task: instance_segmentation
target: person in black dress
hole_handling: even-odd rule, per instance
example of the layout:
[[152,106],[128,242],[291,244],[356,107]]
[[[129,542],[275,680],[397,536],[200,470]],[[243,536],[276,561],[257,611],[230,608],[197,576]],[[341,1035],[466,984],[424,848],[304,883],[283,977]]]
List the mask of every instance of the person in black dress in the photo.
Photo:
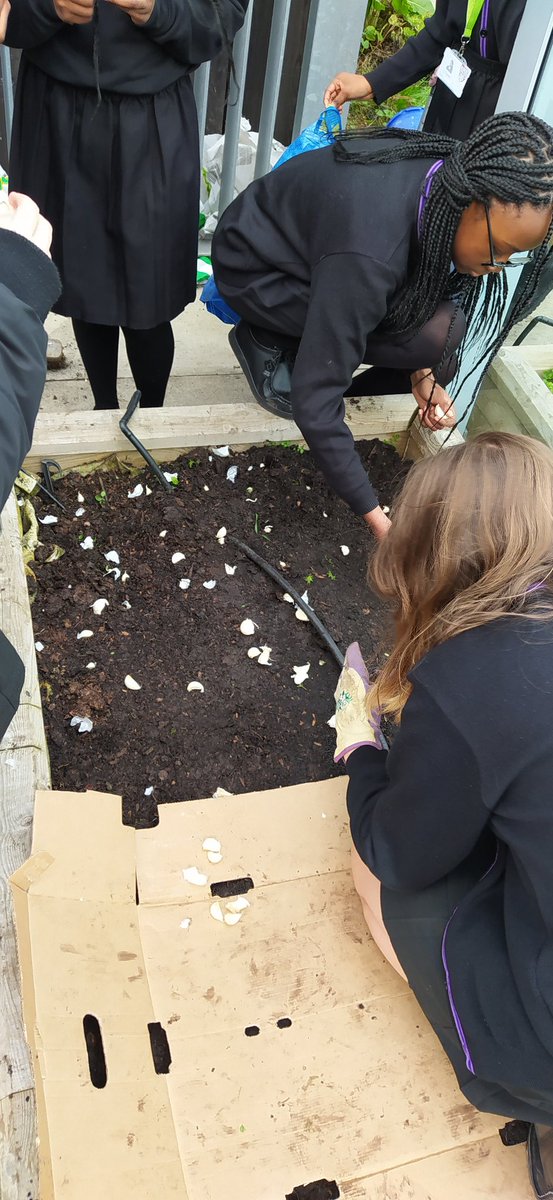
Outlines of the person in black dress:
[[325,94],[325,104],[339,107],[351,100],[371,100],[378,105],[436,70],[447,49],[461,50],[471,71],[461,96],[457,97],[442,81],[436,80],[424,124],[425,131],[444,133],[463,140],[483,121],[495,112],[503,80],[526,4],[526,0],[484,0],[476,7],[474,24],[465,46],[463,37],[469,12],[468,0],[437,0],[435,13],[425,21],[425,26],[420,33],[407,39],[403,47],[366,75],[340,73],[332,80]]
[[17,89],[10,161],[10,186],[33,197],[54,227],[53,258],[62,276],[63,294],[54,311],[72,318],[76,337],[98,409],[117,408],[117,364],[119,328],[123,329],[131,369],[144,406],[160,406],[163,402],[175,350],[170,322],[195,298],[200,175],[198,123],[191,76],[196,67],[216,55],[242,25],[249,0],[12,0],[6,40],[23,51]]
[[[344,395],[374,395],[413,392],[424,423],[437,430],[456,421],[451,399],[444,389],[457,371],[457,351],[465,336],[479,345],[474,386],[519,313],[516,304],[500,333],[505,297],[503,268],[516,258],[533,258],[521,304],[534,293],[546,255],[553,210],[553,130],[543,122],[524,113],[492,116],[463,143],[439,135],[391,130],[362,132],[342,139],[337,145],[295,157],[245,190],[224,212],[213,239],[212,254],[215,280],[221,295],[242,319],[228,336],[255,397],[269,411],[295,420],[331,487],[364,519],[378,538],[385,535],[388,525],[345,422]],[[353,377],[362,363],[372,363],[372,370]]]
[[[345,760],[349,778],[347,800],[353,845],[353,878],[375,943],[412,989],[451,1062],[464,1095],[476,1108],[529,1123],[529,1151],[532,1181],[538,1197],[553,1195],[553,808],[551,802],[553,758],[553,451],[528,437],[490,432],[414,465],[393,508],[390,534],[378,547],[371,565],[372,586],[392,607],[396,627],[391,652],[375,684],[371,685],[357,642],[349,649],[336,692],[336,761]],[[383,712],[400,724],[389,751],[381,738],[380,719]]]

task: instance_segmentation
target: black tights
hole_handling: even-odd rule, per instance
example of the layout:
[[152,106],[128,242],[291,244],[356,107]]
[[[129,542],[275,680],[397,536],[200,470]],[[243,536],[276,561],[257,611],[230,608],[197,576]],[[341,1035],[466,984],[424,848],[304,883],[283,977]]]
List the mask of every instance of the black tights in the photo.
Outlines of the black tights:
[[[126,344],[127,353],[136,388],[141,391],[141,407],[161,407],[163,403],[174,356],[174,338],[171,324],[167,322],[148,330],[122,329]],[[94,397],[96,410],[118,409],[117,376],[119,327],[95,324],[73,319],[73,327],[76,340]]]

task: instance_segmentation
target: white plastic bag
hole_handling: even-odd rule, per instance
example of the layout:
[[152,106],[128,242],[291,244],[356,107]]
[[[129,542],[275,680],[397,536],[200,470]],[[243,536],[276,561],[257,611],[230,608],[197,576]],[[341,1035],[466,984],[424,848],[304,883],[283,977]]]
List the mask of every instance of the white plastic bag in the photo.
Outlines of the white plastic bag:
[[[205,136],[204,142],[200,206],[200,210],[206,219],[200,236],[211,238],[217,225],[225,135],[215,134]],[[242,118],[238,152],[234,196],[238,195],[254,178],[258,133],[251,131],[250,123],[246,118]],[[270,167],[274,166],[284,151],[282,144],[273,139],[271,151]]]

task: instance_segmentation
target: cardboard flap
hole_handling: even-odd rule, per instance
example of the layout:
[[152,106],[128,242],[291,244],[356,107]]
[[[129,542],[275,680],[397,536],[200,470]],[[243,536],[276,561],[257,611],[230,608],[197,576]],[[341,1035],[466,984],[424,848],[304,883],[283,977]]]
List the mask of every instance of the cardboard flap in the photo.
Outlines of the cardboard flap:
[[52,859],[49,868],[31,884],[31,893],[80,900],[107,900],[111,902],[135,903],[136,891],[135,830],[122,824],[121,797],[95,792],[80,793],[38,791],[36,795],[32,850],[33,856],[46,854]]
[[[155,829],[139,831],[137,835],[137,880],[140,905],[178,902],[193,903],[205,898],[209,891],[184,882],[183,869],[191,866],[208,875],[209,884],[250,876],[255,886],[272,884],[349,869],[351,846],[345,800],[347,782],[346,777],[304,785],[206,800],[159,806],[159,824]],[[202,848],[204,838],[212,836],[222,843],[223,861],[217,866],[210,865]]]

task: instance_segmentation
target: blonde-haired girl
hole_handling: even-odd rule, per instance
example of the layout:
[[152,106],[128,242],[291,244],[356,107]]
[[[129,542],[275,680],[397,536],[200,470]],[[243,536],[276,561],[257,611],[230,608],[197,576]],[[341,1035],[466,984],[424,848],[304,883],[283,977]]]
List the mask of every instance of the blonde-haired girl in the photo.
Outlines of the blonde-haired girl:
[[[395,643],[375,686],[371,688],[357,645],[350,647],[337,690],[337,760],[346,760],[354,878],[372,936],[392,965],[406,978],[451,1061],[464,1095],[478,1108],[528,1122],[531,1178],[538,1197],[553,1196],[553,452],[535,440],[491,432],[415,465],[394,508],[391,530],[374,555],[370,575],[377,591],[392,602],[395,618]],[[383,750],[379,730],[380,713],[390,714],[400,724],[390,752]]]

